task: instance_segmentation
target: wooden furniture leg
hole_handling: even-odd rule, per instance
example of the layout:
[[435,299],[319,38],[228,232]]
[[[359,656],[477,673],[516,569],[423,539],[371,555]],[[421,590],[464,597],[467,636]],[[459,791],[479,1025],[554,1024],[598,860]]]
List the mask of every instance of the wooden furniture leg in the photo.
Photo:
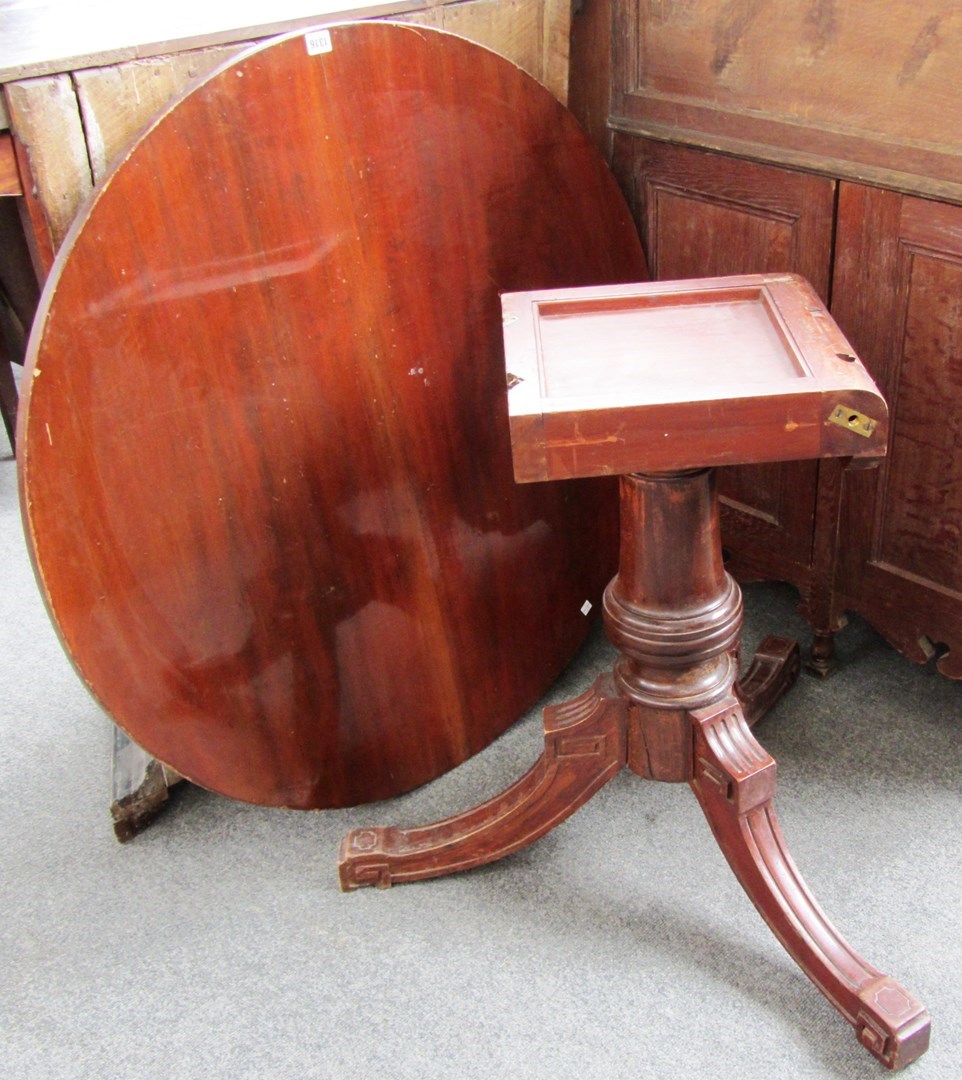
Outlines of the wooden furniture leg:
[[533,842],[572,814],[623,767],[626,757],[624,716],[627,708],[608,675],[601,676],[587,692],[566,703],[544,709],[544,753],[519,781],[492,799],[468,811],[430,825],[410,829],[392,828],[362,829],[351,832],[342,842],[339,863],[341,887],[346,891],[368,885],[386,888],[394,883],[444,875],[493,861]]
[[[528,774],[504,793],[465,813],[420,829],[357,829],[342,844],[340,871],[344,889],[435,876],[497,859],[542,835],[577,809],[623,765],[643,778],[690,784],[732,869],[758,911],[795,961],[854,1029],[860,1042],[888,1069],[902,1068],[928,1048],[930,1022],[925,1008],[895,981],[867,964],[847,945],[821,911],[791,860],[774,812],[776,765],[749,730],[794,682],[799,672],[799,648],[786,638],[767,638],[743,679],[738,678],[742,593],[723,565],[715,475],[703,462],[788,460],[800,456],[877,458],[884,444],[885,405],[810,289],[795,278],[771,276],[663,285],[510,295],[503,298],[515,478],[525,481],[622,473],[620,567],[604,594],[605,631],[619,653],[612,670],[579,699],[545,711],[545,753]],[[678,364],[705,365],[705,381],[718,366],[726,376],[715,397],[676,376]],[[820,391],[806,399],[805,381],[818,374]],[[717,364],[717,349],[729,344],[728,364]]]
[[745,676],[734,685],[734,692],[741,704],[746,723],[751,727],[759,721],[794,684],[798,677],[801,663],[799,646],[796,640],[770,635],[760,645]]
[[695,750],[691,786],[735,875],[777,938],[816,986],[855,1029],[857,1038],[883,1065],[894,1070],[907,1065],[926,1050],[929,1040],[929,1016],[923,1006],[896,981],[867,964],[841,937],[814,900],[790,856],[772,804],[776,783],[776,763],[751,735],[739,702],[732,695],[707,708],[691,712]]
[[[706,469],[669,474],[624,476],[621,481],[622,533],[619,573],[604,593],[606,632],[620,652],[614,668],[577,699],[545,710],[545,752],[514,786],[471,810],[424,827],[359,829],[347,834],[340,851],[340,881],[345,890],[439,876],[493,861],[536,840],[573,813],[625,765],[642,777],[690,784],[733,871],[766,922],[799,966],[855,1029],[858,1039],[883,1065],[896,1070],[918,1057],[929,1044],[929,1017],[923,1006],[896,982],[867,964],[839,936],[810,894],[789,855],[772,806],[777,766],[748,728],[795,682],[799,668],[798,644],[785,638],[766,638],[743,680],[737,681],[737,647],[742,621],[741,590],[723,568],[714,474]],[[690,538],[687,546],[662,542],[673,531]]]
[[9,440],[11,450],[15,450],[15,434],[17,421],[18,395],[15,379],[11,368],[9,358],[6,356],[2,340],[0,340],[0,418]]
[[[627,764],[627,702],[620,697],[610,674],[601,676],[586,693],[566,703],[544,709],[544,751],[532,768],[516,783],[484,804],[439,822],[414,828],[379,828],[354,830],[342,841],[339,857],[340,882],[344,892],[372,884],[384,889],[396,883],[441,876],[491,862],[532,843],[571,815]],[[762,643],[744,680],[737,687],[744,708],[756,721],[792,686],[799,672],[799,651],[797,641],[770,636]]]

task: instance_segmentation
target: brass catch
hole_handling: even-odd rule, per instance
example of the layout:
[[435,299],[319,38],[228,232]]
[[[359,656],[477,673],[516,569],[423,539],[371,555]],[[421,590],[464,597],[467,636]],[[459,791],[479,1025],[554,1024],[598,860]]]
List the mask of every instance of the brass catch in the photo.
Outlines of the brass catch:
[[870,438],[877,425],[877,421],[858,411],[843,404],[838,404],[829,416],[830,422],[847,429],[865,438]]
[[506,376],[507,388],[510,389],[524,381],[521,377],[515,375],[507,371]]

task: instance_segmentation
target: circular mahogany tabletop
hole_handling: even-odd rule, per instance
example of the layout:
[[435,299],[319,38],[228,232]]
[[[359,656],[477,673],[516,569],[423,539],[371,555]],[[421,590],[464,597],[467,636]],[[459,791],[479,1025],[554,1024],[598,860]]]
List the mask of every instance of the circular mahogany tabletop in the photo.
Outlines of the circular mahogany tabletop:
[[597,602],[614,560],[614,494],[605,482],[516,485],[512,478],[498,292],[641,279],[645,262],[627,209],[599,154],[548,92],[506,60],[452,35],[398,24],[367,22],[334,26],[318,52],[302,32],[253,49],[217,71],[170,107],[120,161],[75,224],[46,287],[32,339],[19,437],[22,504],[38,580],[70,658],[111,717],[151,753],[200,785],[258,804],[311,808],[351,805],[399,794],[442,773],[486,745],[543,694],[587,633],[583,601]]

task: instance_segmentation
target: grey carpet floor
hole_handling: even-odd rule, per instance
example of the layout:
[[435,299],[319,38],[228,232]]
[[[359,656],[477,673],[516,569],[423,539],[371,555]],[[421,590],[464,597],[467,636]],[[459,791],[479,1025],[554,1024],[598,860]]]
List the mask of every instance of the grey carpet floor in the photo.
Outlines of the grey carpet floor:
[[[338,891],[335,864],[339,837],[355,825],[427,822],[474,804],[512,782],[540,753],[540,719],[534,712],[476,758],[419,791],[393,801],[346,811],[307,814],[250,807],[183,784],[154,826],[126,847],[114,841],[108,812],[110,724],[82,688],[57,643],[33,581],[21,535],[12,460],[0,468],[0,1078],[455,1078],[854,1078],[885,1075],[780,948],[734,880],[686,786],[647,783],[625,772],[548,838],[497,864],[438,881],[344,895]],[[757,732],[779,763],[779,814],[795,859],[829,917],[870,963],[893,975],[926,1003],[933,1017],[933,1047],[907,1074],[918,1080],[962,1078],[962,687],[903,659],[857,620],[839,639],[841,670],[826,684],[806,677]],[[775,585],[746,589],[748,643],[771,631],[808,636],[791,588]],[[550,701],[573,695],[610,661],[609,647],[596,635],[552,690]]]

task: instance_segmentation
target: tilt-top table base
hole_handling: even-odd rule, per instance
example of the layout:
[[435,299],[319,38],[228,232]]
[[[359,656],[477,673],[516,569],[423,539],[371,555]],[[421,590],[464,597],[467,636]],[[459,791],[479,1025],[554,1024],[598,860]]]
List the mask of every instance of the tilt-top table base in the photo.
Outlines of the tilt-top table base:
[[[622,476],[622,539],[620,571],[604,595],[606,630],[621,653],[613,668],[576,699],[544,709],[544,752],[528,773],[501,794],[459,815],[422,827],[361,829],[348,834],[341,847],[340,874],[344,890],[440,876],[493,861],[533,842],[573,813],[625,766],[644,778],[689,783],[730,866],[769,927],[810,979],[854,1027],[859,1041],[888,1068],[898,1069],[918,1057],[929,1044],[929,1015],[901,985],[863,961],[844,941],[813,899],[789,854],[775,812],[776,765],[749,728],[794,682],[800,666],[797,645],[783,638],[767,638],[744,680],[737,682],[737,650],[742,618],[740,589],[723,569],[713,472],[706,469],[654,475]],[[685,544],[664,542],[673,534],[687,538]]]
[[789,855],[775,812],[776,763],[753,736],[750,727],[794,683],[800,664],[795,643],[770,637],[742,681],[738,681],[742,593],[723,565],[714,466],[833,456],[869,465],[885,453],[888,428],[885,402],[809,283],[791,275],[776,274],[507,294],[502,297],[513,467],[519,483],[620,474],[621,534],[619,569],[603,596],[606,632],[619,653],[613,668],[577,699],[544,710],[545,750],[530,772],[503,793],[464,813],[422,828],[356,830],[342,844],[340,870],[343,889],[434,877],[494,860],[536,840],[576,810],[624,766],[644,778],[690,784],[722,851],[752,902],[791,956],[855,1030],[859,1041],[886,1067],[900,1069],[928,1048],[930,1023],[926,1009],[895,981],[866,963],[846,944],[815,902]]

